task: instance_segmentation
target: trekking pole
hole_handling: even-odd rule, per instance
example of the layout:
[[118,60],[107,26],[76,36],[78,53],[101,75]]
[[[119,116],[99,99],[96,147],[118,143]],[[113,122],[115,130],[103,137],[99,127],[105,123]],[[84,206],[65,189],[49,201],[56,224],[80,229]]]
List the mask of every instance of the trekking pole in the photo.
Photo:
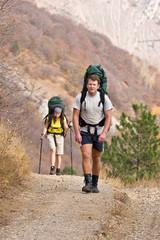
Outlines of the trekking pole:
[[40,154],[39,167],[39,175],[40,173],[41,167],[41,163],[42,149],[42,145],[43,139],[39,139],[41,140],[40,150]]
[[72,154],[72,131],[73,131],[71,127],[70,128],[70,145],[71,159],[71,175],[73,175],[73,167]]

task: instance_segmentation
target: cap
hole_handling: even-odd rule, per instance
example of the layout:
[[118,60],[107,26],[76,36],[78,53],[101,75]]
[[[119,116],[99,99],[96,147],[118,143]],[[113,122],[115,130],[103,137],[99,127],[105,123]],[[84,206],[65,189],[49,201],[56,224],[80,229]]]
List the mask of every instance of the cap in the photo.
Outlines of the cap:
[[55,107],[54,110],[54,112],[60,114],[62,111],[63,110],[59,107]]

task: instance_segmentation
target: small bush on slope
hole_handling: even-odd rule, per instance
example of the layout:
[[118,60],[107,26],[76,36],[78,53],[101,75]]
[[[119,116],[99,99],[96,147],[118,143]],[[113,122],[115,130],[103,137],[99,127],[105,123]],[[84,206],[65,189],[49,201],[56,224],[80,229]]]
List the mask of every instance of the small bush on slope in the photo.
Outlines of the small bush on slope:
[[1,122],[0,127],[0,178],[0,192],[1,192],[5,191],[8,187],[12,186],[16,186],[22,183],[23,180],[26,180],[30,173],[29,158],[22,143],[22,140],[17,136],[15,132],[7,127],[3,124]]

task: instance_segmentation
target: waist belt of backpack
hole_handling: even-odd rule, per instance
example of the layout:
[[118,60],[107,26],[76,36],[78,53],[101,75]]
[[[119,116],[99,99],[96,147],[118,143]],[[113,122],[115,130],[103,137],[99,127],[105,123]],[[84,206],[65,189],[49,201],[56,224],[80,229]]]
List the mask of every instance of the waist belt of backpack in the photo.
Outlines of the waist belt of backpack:
[[97,125],[95,126],[88,124],[87,125],[88,139],[90,142],[91,140],[91,139],[90,127],[95,127],[95,129],[93,137],[93,141],[96,141],[97,133]]
[[105,120],[105,118],[104,118],[97,124],[90,124],[86,123],[84,119],[82,119],[81,115],[80,117],[80,126],[83,127],[87,125],[88,139],[90,142],[91,140],[91,138],[90,127],[94,127],[95,129],[93,139],[93,141],[96,141],[97,133],[97,126],[104,126]]
[[53,134],[54,141],[55,143],[56,148],[57,147],[57,143],[55,134]]
[[47,134],[51,134],[55,135],[53,134],[58,135],[65,136],[64,131],[61,133],[54,133],[47,131]]

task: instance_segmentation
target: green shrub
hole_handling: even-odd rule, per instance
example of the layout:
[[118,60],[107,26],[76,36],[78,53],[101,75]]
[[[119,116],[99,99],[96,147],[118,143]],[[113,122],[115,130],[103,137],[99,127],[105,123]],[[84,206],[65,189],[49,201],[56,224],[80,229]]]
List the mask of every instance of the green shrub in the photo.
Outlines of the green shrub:
[[18,55],[20,52],[20,46],[17,40],[15,40],[12,46],[11,50],[14,55]]
[[76,170],[71,168],[71,166],[67,166],[63,169],[62,174],[63,175],[77,175],[77,174]]
[[129,117],[123,112],[120,119],[120,125],[115,126],[119,132],[120,136],[114,136],[113,135],[110,146],[106,141],[104,147],[104,152],[102,156],[102,160],[107,166],[107,172],[108,176],[119,177],[124,183],[129,183],[144,179],[155,179],[160,176],[160,148],[159,127],[156,123],[156,115],[152,115],[150,111],[147,110],[147,106],[135,104],[132,105],[135,114],[134,118]]

